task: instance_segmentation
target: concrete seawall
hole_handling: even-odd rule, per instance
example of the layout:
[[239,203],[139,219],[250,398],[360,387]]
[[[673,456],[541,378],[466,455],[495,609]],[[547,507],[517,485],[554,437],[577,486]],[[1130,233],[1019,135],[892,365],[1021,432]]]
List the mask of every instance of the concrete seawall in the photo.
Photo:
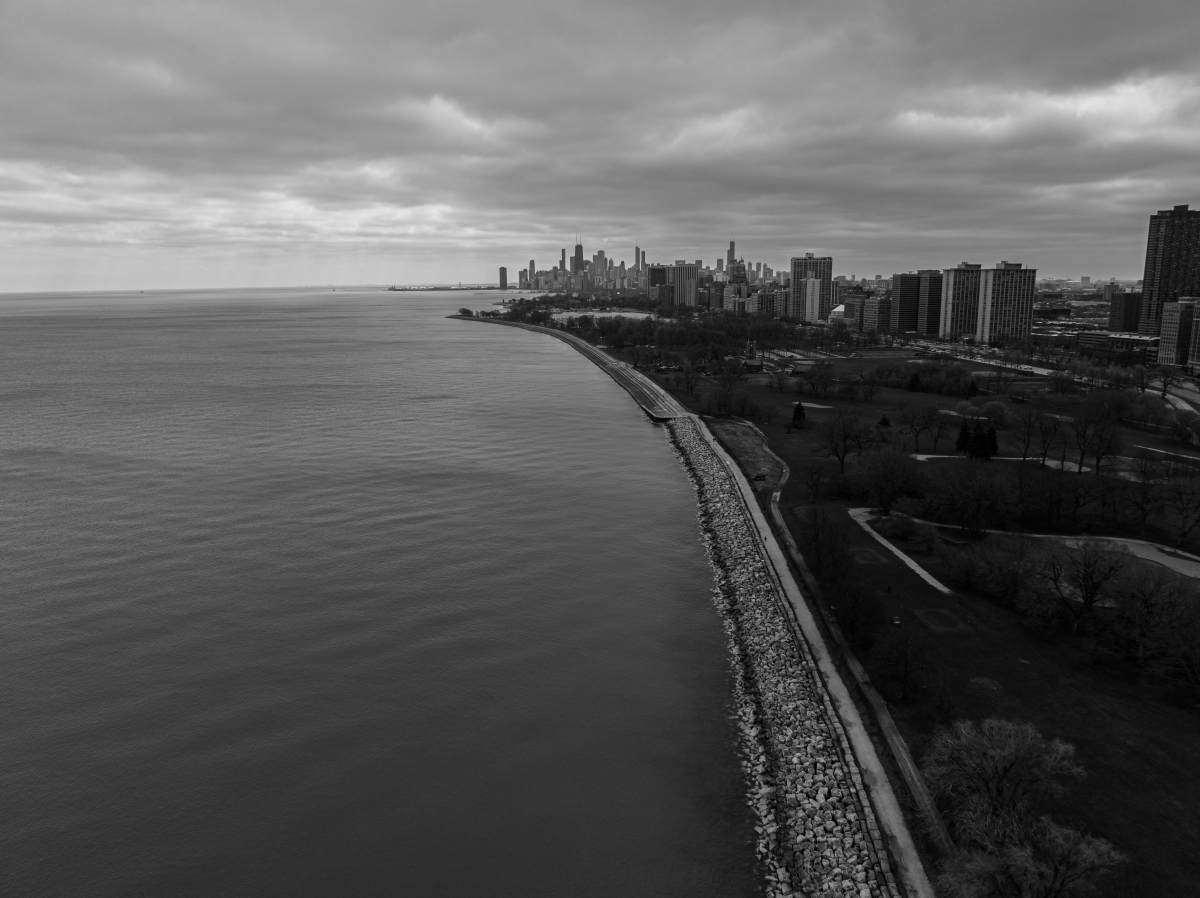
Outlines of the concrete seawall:
[[726,630],[750,804],[757,817],[757,849],[771,897],[852,895],[856,898],[897,898],[902,895],[932,898],[933,892],[882,763],[787,561],[742,472],[703,423],[646,376],[574,336],[548,328],[516,324],[563,339],[599,365],[629,392],[651,419],[666,423],[672,442],[696,489],[702,534],[714,574],[714,600]]

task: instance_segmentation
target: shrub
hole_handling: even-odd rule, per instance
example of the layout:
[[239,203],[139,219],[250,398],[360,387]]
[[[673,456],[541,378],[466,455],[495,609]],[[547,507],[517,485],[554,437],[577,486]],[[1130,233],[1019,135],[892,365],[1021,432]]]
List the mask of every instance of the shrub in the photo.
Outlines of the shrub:
[[912,539],[916,531],[916,524],[908,517],[897,514],[871,521],[872,528],[882,535],[890,539],[907,540]]

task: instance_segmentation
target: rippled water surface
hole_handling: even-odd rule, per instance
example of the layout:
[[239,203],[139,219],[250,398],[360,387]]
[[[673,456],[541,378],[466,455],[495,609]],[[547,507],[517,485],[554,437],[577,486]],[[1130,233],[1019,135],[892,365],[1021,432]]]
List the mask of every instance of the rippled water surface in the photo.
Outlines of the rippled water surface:
[[444,319],[460,305],[490,302],[472,294],[297,290],[0,297],[0,894],[91,896],[722,896],[754,893],[750,823],[742,803],[723,645],[689,485],[664,436],[611,380],[559,340],[510,328]]

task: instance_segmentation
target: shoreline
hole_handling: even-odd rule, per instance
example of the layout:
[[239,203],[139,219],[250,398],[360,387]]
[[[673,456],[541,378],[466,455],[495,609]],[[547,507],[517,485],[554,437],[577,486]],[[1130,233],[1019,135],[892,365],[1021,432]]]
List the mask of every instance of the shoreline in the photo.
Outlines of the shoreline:
[[891,784],[797,584],[793,580],[768,524],[758,511],[752,492],[736,463],[727,457],[705,424],[644,375],[580,339],[552,328],[475,318],[555,336],[577,349],[622,386],[651,420],[663,424],[671,444],[695,489],[702,538],[714,577],[713,600],[725,628],[748,803],[756,815],[756,850],[769,897],[836,896],[859,898],[933,897],[933,892]]
[[900,893],[859,773],[814,660],[792,637],[777,588],[731,475],[692,419],[680,419],[666,424],[671,440],[696,490],[703,540],[714,575],[714,601],[726,630],[749,803],[758,818],[756,847],[771,896],[852,894],[858,898],[898,898]]

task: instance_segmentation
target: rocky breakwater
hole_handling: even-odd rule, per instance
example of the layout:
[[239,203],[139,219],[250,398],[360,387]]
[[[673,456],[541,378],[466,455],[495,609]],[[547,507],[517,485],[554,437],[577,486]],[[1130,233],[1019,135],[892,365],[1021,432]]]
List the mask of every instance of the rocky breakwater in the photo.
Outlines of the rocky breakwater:
[[756,813],[757,849],[770,896],[851,896],[862,898],[899,895],[870,806],[844,733],[806,644],[789,625],[784,598],[736,483],[693,419],[680,417],[666,425],[697,492],[703,536],[714,573],[714,601],[722,617],[728,641],[749,803]]

